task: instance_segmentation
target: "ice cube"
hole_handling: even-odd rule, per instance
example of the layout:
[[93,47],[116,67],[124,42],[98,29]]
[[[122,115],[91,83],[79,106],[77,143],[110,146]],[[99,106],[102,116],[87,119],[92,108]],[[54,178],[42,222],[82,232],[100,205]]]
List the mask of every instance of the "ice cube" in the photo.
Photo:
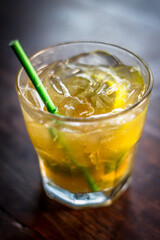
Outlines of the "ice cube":
[[55,76],[50,78],[50,83],[54,90],[58,93],[62,95],[62,94],[66,97],[70,96],[70,94],[64,83],[62,82],[60,77],[59,76]]
[[34,105],[35,106],[41,109],[42,110],[43,110],[45,105],[44,104],[41,98],[36,90],[37,89],[32,89],[28,87],[25,92],[24,95],[28,101]]
[[57,65],[56,69],[54,69],[54,73],[55,75],[61,77],[59,78],[63,79],[63,81],[69,77],[72,76],[76,75],[77,73],[81,73],[81,69],[77,66],[73,64],[69,64],[69,60],[65,60],[61,62],[60,61]]
[[98,50],[96,51],[95,51],[88,53],[81,54],[77,56],[73,57],[69,60],[69,63],[79,64],[82,65],[95,66],[102,65],[100,66],[105,66],[109,67],[118,66],[120,65],[120,61],[118,59],[111,55],[106,52]]

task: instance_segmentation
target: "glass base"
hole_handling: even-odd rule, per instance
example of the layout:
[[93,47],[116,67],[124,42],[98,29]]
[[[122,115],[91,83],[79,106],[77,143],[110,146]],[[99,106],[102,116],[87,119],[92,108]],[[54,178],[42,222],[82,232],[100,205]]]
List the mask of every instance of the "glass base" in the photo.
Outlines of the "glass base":
[[118,183],[114,188],[98,192],[86,193],[72,193],[64,189],[59,187],[45,177],[44,176],[42,180],[44,189],[48,197],[57,201],[65,205],[74,209],[81,209],[87,207],[93,207],[110,206],[116,198],[120,196],[128,187],[130,185],[131,179],[130,175],[128,175]]

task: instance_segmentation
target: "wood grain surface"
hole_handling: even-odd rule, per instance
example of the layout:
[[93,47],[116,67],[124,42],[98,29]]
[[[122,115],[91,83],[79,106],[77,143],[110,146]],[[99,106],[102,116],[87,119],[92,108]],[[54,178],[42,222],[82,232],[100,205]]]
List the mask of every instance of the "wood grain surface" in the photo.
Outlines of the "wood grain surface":
[[[160,1],[138,0],[131,1],[125,0],[47,0],[29,0],[25,1],[19,0],[1,0],[0,13],[0,127],[0,240],[16,239],[81,240],[160,240],[160,234],[160,83]],[[115,202],[113,206],[94,209],[72,210],[54,201],[47,198],[42,188],[40,174],[37,157],[29,138],[25,127],[15,89],[15,78],[20,65],[8,46],[8,42],[16,38],[19,39],[29,56],[43,48],[59,42],[78,40],[93,40],[113,43],[130,49],[144,59],[152,69],[155,81],[143,135],[140,141],[133,176],[131,187]]]

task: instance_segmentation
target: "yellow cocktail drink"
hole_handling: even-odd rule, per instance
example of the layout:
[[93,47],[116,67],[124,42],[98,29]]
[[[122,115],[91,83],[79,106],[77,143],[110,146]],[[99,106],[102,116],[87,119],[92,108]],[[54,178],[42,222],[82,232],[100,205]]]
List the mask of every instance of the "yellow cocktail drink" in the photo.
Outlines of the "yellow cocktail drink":
[[[51,62],[37,70],[37,71],[42,82],[58,110],[58,115],[53,118],[47,111],[30,80],[28,79],[25,84],[21,93],[27,104],[21,103],[25,121],[29,135],[38,155],[44,183],[51,187],[61,190],[67,191],[72,195],[92,193],[100,192],[107,196],[106,204],[109,198],[111,202],[130,177],[132,170],[136,145],[142,133],[146,113],[148,105],[148,101],[142,101],[149,85],[145,80],[140,67],[136,65],[124,64],[121,59],[104,51],[98,49],[93,51],[77,54],[69,58],[65,58]],[[63,198],[59,200],[69,205]],[[33,106],[30,112],[30,105]],[[92,205],[98,205],[96,202]],[[43,113],[47,114],[42,117]]]

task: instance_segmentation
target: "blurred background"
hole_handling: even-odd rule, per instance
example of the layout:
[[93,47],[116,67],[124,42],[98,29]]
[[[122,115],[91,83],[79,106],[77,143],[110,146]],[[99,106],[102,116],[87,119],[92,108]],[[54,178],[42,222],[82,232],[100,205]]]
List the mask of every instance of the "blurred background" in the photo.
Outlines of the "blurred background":
[[[96,224],[93,211],[78,213],[63,210],[64,219],[60,213],[54,213],[60,225],[64,225],[65,230],[60,238],[56,237],[53,239],[75,239],[79,230],[77,226],[69,223],[68,219],[78,223],[78,219],[83,219],[83,224],[81,232],[82,238],[76,239],[107,239],[106,236],[110,236],[110,239],[124,239],[127,235],[129,240],[152,239],[159,239],[158,230],[159,226],[158,222],[159,218],[158,210],[160,205],[159,201],[160,185],[159,175],[160,169],[159,161],[160,153],[160,109],[159,109],[160,97],[160,0],[60,0],[0,0],[0,6],[0,127],[0,239],[12,239],[14,238],[4,237],[5,234],[16,236],[12,233],[24,228],[16,224],[21,223],[30,227],[41,234],[46,239],[52,239],[60,233],[60,229],[52,217],[52,212],[62,207],[55,203],[50,204],[46,199],[42,190],[37,157],[27,134],[15,89],[15,79],[20,65],[12,51],[8,46],[9,42],[14,39],[19,39],[28,56],[32,55],[38,51],[51,45],[68,41],[87,40],[113,43],[133,51],[147,62],[153,73],[155,81],[143,135],[141,139],[137,157],[141,160],[136,162],[134,176],[134,182],[130,191],[130,195],[125,195],[112,210],[105,212],[108,220],[104,220],[102,211],[96,211],[96,216],[104,221],[108,221],[108,228]],[[93,234],[99,234],[99,238],[95,238],[91,236],[91,231],[86,236],[86,228],[89,221],[91,229],[94,226]],[[24,238],[20,230],[20,239],[42,239],[38,237],[31,237],[32,234],[26,229],[28,238]],[[127,214],[127,226],[120,223],[124,222]],[[139,226],[148,226],[143,231]],[[13,225],[13,217],[18,221]],[[116,235],[118,227],[121,234]],[[81,221],[76,225],[81,227]],[[127,210],[122,210],[128,205]],[[68,233],[68,238],[63,235]],[[142,191],[147,188],[147,191]]]
[[67,41],[84,40],[93,40],[113,43],[128,48],[142,57],[146,60],[156,75],[155,63],[159,56],[160,46],[159,42],[160,34],[160,0],[155,0],[151,1],[147,0],[134,0],[130,1],[126,0],[44,0],[25,1],[17,0],[13,1],[5,0],[1,0],[1,13],[0,17],[1,37],[1,54],[3,54],[3,62],[8,63],[5,57],[7,54],[11,53],[7,45],[10,40],[17,38],[19,39],[29,55],[31,55],[41,49],[54,44]]

